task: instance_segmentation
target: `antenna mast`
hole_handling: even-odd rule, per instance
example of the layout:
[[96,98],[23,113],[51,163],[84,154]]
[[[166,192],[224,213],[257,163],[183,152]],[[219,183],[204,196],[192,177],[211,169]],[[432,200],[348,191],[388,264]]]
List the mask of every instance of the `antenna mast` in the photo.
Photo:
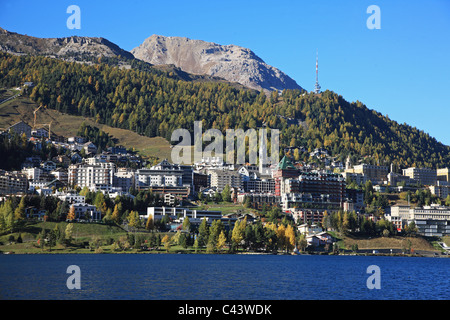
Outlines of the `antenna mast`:
[[315,90],[313,91],[317,94],[321,92],[320,91],[321,88],[318,81],[318,52],[317,50],[316,61],[316,77]]

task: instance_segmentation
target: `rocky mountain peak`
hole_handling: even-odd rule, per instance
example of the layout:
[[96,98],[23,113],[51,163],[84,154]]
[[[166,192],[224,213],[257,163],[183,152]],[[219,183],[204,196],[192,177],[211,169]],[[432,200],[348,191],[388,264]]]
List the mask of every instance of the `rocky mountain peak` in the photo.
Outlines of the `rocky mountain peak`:
[[132,59],[134,58],[131,53],[120,48],[120,47],[104,38],[73,36],[61,38],[39,38],[7,31],[7,30],[0,28],[0,50],[17,54],[35,54],[59,57],[65,57],[69,55],[89,54],[90,55],[111,57],[120,55],[125,58]]
[[219,77],[232,82],[236,82],[253,89],[270,91],[274,90],[293,89],[302,89],[294,80],[278,69],[267,64],[250,49],[235,45],[222,45],[211,42],[199,40],[194,40],[184,37],[169,37],[158,35],[153,35],[148,38],[139,46],[130,51],[136,58],[154,65],[172,64],[186,72],[199,75],[205,74],[211,76]]

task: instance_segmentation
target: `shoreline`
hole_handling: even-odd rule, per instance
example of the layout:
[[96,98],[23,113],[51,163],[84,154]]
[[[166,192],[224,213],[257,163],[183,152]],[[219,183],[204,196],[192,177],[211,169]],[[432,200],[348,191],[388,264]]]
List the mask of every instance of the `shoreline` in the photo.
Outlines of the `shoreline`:
[[143,251],[125,252],[107,252],[97,253],[93,251],[85,252],[66,252],[68,251],[60,252],[23,252],[19,253],[12,251],[8,251],[6,252],[0,252],[0,256],[5,255],[59,255],[63,254],[68,255],[117,255],[123,254],[127,255],[144,254],[158,255],[165,254],[174,255],[174,254],[197,255],[263,255],[286,256],[367,256],[390,257],[395,257],[438,258],[450,258],[449,254],[435,252],[423,253],[347,253],[326,253],[322,252],[302,253],[268,252],[248,252],[226,253],[210,253],[202,252],[198,253],[192,252],[183,252],[179,251],[175,252],[147,252]]

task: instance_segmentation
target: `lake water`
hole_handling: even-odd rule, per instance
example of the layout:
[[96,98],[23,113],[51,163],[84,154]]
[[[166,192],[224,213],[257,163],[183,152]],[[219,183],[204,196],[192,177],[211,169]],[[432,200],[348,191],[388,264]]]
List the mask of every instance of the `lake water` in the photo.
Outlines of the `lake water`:
[[[50,255],[41,254],[37,255],[0,255],[0,299],[90,300],[95,299],[117,300],[271,300],[372,300],[376,299],[393,300],[448,300],[450,296],[450,258],[385,257],[381,256],[334,256],[302,255],[298,256],[274,255],[248,255],[120,254]],[[71,275],[66,272],[69,265],[79,265],[81,289],[68,290],[66,282]],[[367,272],[367,268],[373,264],[380,268],[380,289],[367,289],[367,279],[372,275]]]

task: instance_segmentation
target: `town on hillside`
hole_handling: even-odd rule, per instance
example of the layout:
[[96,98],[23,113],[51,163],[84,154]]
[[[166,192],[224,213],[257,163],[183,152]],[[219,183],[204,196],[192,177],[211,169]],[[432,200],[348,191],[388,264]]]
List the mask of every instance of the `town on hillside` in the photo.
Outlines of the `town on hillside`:
[[[14,220],[29,221],[65,221],[82,223],[115,223],[129,231],[137,228],[166,232],[183,233],[189,224],[192,239],[201,239],[202,224],[206,224],[211,230],[219,224],[227,236],[223,244],[231,245],[235,227],[244,223],[256,230],[262,226],[271,229],[280,237],[280,225],[286,239],[281,247],[292,252],[308,250],[332,251],[336,240],[334,231],[356,233],[368,236],[387,236],[399,234],[413,234],[440,239],[450,234],[450,168],[433,169],[412,167],[394,171],[394,167],[351,162],[349,157],[345,164],[330,156],[324,147],[310,152],[308,162],[295,160],[294,153],[308,152],[301,147],[294,147],[284,150],[284,157],[277,163],[267,166],[227,164],[221,157],[204,158],[193,165],[174,164],[165,159],[156,163],[143,160],[138,154],[120,146],[99,147],[85,137],[77,136],[63,137],[52,134],[50,128],[35,128],[22,121],[5,129],[1,135],[3,142],[16,140],[32,146],[33,154],[20,163],[20,170],[0,170],[1,234],[13,231]],[[250,240],[244,237],[235,244],[266,251],[269,245],[258,243],[256,235]],[[236,205],[236,210],[224,212],[217,206],[207,206],[223,202]],[[42,149],[53,151],[43,155]]]

